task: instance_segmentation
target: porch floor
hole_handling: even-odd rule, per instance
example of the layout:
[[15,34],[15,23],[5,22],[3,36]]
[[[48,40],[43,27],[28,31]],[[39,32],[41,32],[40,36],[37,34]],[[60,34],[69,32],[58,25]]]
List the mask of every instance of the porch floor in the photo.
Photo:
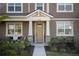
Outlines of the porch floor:
[[46,56],[46,54],[45,49],[43,44],[36,44],[33,52],[33,56]]

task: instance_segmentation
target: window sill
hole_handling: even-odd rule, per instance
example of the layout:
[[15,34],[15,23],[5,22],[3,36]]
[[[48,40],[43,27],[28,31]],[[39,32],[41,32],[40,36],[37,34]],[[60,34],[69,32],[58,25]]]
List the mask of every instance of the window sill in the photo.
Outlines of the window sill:
[[60,13],[69,12],[67,13],[72,12],[74,11],[72,11],[56,11]]
[[6,13],[24,13],[22,12],[9,12],[9,11]]

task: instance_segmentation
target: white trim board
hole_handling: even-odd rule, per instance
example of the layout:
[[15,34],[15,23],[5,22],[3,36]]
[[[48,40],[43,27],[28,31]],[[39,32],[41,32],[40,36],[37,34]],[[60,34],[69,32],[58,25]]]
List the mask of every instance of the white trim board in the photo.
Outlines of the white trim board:
[[47,13],[49,13],[49,3],[47,3]]
[[27,15],[26,17],[28,17],[36,13],[36,12],[40,13],[40,12],[45,14],[49,17],[53,17],[53,16],[49,14],[44,12],[45,11],[37,10]]

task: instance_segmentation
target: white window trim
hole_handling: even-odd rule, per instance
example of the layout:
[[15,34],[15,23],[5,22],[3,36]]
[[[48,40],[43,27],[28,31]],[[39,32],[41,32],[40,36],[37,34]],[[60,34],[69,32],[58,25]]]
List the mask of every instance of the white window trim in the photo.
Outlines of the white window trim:
[[49,3],[47,3],[47,13],[49,13]]
[[[37,3],[35,3],[35,10],[37,10]],[[46,4],[42,3],[43,5],[43,10],[41,11],[44,11],[44,5]]]
[[57,2],[56,7],[57,12],[73,12],[74,10],[73,11],[74,7],[73,9],[74,5],[73,7],[74,4],[72,2],[72,9],[73,10],[69,11],[64,10],[66,11],[60,11],[58,7],[59,3],[58,4]]
[[[10,12],[12,11],[8,11],[8,3],[6,3],[6,8],[7,6],[6,11],[8,13],[23,13],[23,3],[21,3],[21,11],[20,12],[16,11],[18,12],[14,11]],[[14,4],[15,6],[15,3]],[[15,10],[15,7],[14,8]]]
[[[74,36],[73,24],[73,21],[56,21],[56,36]],[[58,22],[70,22],[72,26],[72,34],[65,34],[59,35],[58,32]]]
[[19,36],[23,36],[23,23],[21,22],[6,22],[6,36],[15,36],[11,34],[8,34],[8,24],[15,24],[13,25],[17,24],[21,24],[21,34],[17,35]]

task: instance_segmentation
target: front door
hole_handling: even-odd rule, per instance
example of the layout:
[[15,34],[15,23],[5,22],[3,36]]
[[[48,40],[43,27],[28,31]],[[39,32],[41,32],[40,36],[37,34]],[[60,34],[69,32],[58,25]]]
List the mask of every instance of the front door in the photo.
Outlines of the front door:
[[35,29],[35,39],[36,43],[43,43],[44,41],[44,23],[42,22],[36,22],[35,27],[36,31]]

